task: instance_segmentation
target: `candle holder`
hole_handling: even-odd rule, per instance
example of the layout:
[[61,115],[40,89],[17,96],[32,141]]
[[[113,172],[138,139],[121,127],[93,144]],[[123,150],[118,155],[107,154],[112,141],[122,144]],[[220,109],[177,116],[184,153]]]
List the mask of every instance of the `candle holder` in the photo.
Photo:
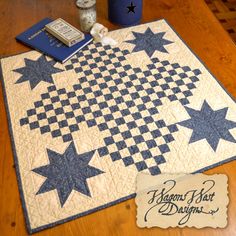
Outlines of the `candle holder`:
[[123,26],[130,26],[135,25],[140,23],[142,16],[142,0],[108,0],[108,12],[109,20],[114,23]]
[[85,32],[89,32],[92,27],[96,22],[96,0],[77,0],[76,4],[79,9],[79,13],[80,25],[81,30]]

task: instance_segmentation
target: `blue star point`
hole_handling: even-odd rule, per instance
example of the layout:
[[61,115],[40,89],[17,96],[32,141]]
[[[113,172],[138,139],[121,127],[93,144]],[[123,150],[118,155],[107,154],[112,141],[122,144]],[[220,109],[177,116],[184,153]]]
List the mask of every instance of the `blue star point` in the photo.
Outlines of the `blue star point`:
[[165,34],[165,32],[153,33],[153,31],[148,27],[144,33],[134,32],[132,32],[135,38],[136,39],[125,41],[128,43],[134,44],[135,46],[133,50],[133,52],[145,51],[149,57],[152,57],[155,51],[159,51],[163,53],[168,53],[168,52],[165,47],[165,45],[168,45],[174,42],[171,41],[163,38]]
[[77,191],[87,196],[91,197],[91,193],[88,186],[87,179],[98,175],[104,173],[104,172],[96,168],[89,165],[89,163],[94,155],[95,151],[91,151],[86,153],[81,154],[77,154],[77,152],[73,142],[69,146],[62,155],[58,153],[47,148],[47,152],[49,160],[49,164],[44,166],[39,167],[32,170],[34,172],[47,178],[41,186],[36,194],[41,194],[56,189],[62,208],[72,191],[73,190]]
[[209,144],[214,151],[217,149],[220,139],[223,139],[230,142],[236,143],[235,139],[228,130],[236,127],[236,122],[226,119],[228,108],[223,108],[219,110],[213,110],[207,102],[208,101],[204,101],[201,110],[195,110],[188,107],[184,107],[191,118],[187,120],[177,123],[180,125],[193,130],[189,143],[193,143],[200,140],[205,139]]
[[32,90],[42,81],[50,83],[54,83],[53,82],[52,74],[57,73],[63,71],[63,70],[53,67],[56,63],[55,61],[51,60],[52,61],[47,61],[45,56],[43,55],[36,60],[37,61],[25,58],[24,60],[25,62],[25,67],[18,68],[12,71],[22,74],[21,75],[21,76],[16,82],[16,84],[23,83],[21,82],[29,81],[31,89]]

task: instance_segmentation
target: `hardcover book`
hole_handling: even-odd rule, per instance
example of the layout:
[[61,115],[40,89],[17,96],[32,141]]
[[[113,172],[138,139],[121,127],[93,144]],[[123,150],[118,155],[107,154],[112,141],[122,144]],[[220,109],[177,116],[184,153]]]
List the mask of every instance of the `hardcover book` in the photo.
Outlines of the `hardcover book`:
[[53,36],[46,31],[45,26],[47,24],[53,21],[53,20],[49,18],[45,18],[22,33],[16,37],[17,40],[29,46],[42,52],[43,53],[48,55],[54,58],[54,59],[63,63],[71,57],[88,44],[93,40],[92,36],[89,34],[85,34],[85,38],[82,41],[71,47],[69,47],[65,45]]

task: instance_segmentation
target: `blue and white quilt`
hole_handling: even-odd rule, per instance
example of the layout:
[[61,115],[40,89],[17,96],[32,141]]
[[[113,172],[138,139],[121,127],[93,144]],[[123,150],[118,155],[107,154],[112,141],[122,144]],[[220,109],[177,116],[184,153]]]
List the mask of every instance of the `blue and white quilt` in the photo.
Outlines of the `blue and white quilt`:
[[136,176],[139,171],[155,175],[162,173],[191,173],[204,170],[234,159],[236,154],[236,104],[211,74],[178,36],[165,20],[155,22],[115,31],[109,33],[118,43],[115,47],[90,44],[65,64],[58,63],[38,52],[34,51],[2,59],[1,63],[10,129],[12,138],[17,173],[24,211],[29,232],[34,232],[98,210],[134,196]]

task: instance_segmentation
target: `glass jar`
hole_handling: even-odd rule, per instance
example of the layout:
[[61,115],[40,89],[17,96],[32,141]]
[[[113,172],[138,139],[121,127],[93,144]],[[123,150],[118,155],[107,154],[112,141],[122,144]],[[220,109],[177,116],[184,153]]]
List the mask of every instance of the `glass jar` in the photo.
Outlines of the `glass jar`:
[[96,22],[96,0],[77,0],[76,4],[79,9],[79,13],[80,25],[81,30],[85,32],[89,32],[92,27]]

